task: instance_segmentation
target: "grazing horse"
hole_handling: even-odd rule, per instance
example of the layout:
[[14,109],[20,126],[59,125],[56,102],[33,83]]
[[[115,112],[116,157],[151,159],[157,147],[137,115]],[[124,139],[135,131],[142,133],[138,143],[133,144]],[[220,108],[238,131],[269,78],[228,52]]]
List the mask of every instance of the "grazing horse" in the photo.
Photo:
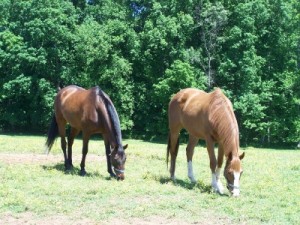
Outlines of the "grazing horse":
[[[223,187],[220,181],[220,173],[225,153],[227,160],[224,170],[224,175],[227,182],[227,188],[234,196],[238,196],[240,192],[239,187],[239,181],[242,173],[241,160],[244,156],[244,152],[240,157],[238,153],[239,149],[239,132],[237,123],[230,100],[225,96],[219,88],[214,91],[209,93],[193,88],[188,88],[180,91],[172,98],[169,104],[168,114],[169,124],[169,137],[167,151],[167,164],[169,160],[169,153],[171,157],[170,175],[173,180],[174,178],[176,158],[178,153],[179,141],[179,134],[182,128],[186,129],[189,134],[189,141],[186,149],[186,153],[188,166],[188,176],[193,183],[195,181],[192,164],[192,159],[194,152],[194,148],[200,139],[206,140],[207,148],[210,161],[210,167],[212,174],[212,185],[213,189],[223,195]],[[218,162],[216,159],[214,148],[214,143],[218,143]]]
[[[55,111],[48,133],[46,144],[47,151],[49,152],[58,134],[61,138],[61,146],[64,156],[66,170],[73,168],[72,159],[72,146],[75,138],[82,130],[83,142],[81,168],[80,175],[84,176],[86,174],[85,167],[85,161],[88,150],[88,143],[91,135],[97,133],[102,133],[106,150],[107,167],[108,173],[112,176],[117,176],[117,178],[122,180],[124,179],[124,175],[126,156],[124,150],[128,147],[122,145],[122,138],[119,119],[118,115],[114,106],[108,95],[103,92],[99,87],[94,87],[88,90],[82,88],[74,85],[71,85],[64,88],[59,91],[55,99],[54,107]],[[68,150],[66,153],[66,131],[65,127],[68,122],[71,128],[68,138]],[[112,166],[114,170],[115,174],[113,173]]]

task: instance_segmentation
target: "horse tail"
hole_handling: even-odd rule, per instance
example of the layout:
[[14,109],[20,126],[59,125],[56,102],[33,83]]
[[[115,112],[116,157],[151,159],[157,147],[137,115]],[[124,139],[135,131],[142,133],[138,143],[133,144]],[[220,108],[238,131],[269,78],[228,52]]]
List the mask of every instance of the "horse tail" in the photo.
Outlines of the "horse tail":
[[[170,153],[171,143],[171,139],[170,135],[171,136],[169,132],[168,142],[167,149],[166,159],[167,167],[168,168],[169,157]],[[176,154],[178,152],[179,144],[179,137],[177,137],[177,141],[176,143],[175,150]]]
[[46,145],[45,143],[46,147],[45,152],[49,153],[53,145],[55,140],[58,135],[58,125],[56,120],[55,113],[52,118],[52,119],[48,132],[47,136]]

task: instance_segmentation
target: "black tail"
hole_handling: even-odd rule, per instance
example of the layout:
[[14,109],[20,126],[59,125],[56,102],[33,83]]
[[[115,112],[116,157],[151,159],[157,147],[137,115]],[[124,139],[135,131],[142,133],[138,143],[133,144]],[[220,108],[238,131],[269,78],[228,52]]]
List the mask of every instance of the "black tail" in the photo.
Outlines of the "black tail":
[[46,145],[45,143],[46,147],[46,152],[49,153],[53,145],[55,140],[58,135],[58,127],[55,115],[53,115],[51,123],[48,131]]

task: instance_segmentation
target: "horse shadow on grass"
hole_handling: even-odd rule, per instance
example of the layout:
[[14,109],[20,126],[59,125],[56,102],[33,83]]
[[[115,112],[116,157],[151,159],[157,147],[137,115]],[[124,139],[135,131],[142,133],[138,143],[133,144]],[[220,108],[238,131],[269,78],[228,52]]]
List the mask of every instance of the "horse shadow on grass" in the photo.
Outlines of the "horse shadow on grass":
[[188,180],[184,180],[180,179],[172,180],[171,178],[162,176],[157,178],[159,179],[155,179],[162,184],[166,184],[171,182],[174,186],[177,186],[185,189],[192,190],[198,190],[202,193],[206,193],[211,194],[215,193],[221,196],[227,197],[230,195],[226,194],[223,194],[217,193],[212,189],[211,185],[208,185],[203,182],[204,181],[199,180],[196,182],[191,182]]
[[[42,168],[47,171],[50,170],[56,170],[61,172],[67,175],[77,176],[81,176],[80,173],[80,168],[74,167],[73,168],[69,170],[65,170],[65,166],[64,163],[58,163],[54,165],[42,165]],[[98,172],[87,172],[87,174],[83,177],[94,177],[101,178],[106,180],[110,180],[114,179],[113,177],[109,176],[105,176],[101,174]]]

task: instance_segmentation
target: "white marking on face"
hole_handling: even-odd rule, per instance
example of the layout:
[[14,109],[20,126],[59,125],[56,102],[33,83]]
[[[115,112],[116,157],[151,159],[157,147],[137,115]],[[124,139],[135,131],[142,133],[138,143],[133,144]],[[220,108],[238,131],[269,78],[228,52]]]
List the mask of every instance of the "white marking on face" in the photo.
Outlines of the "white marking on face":
[[239,187],[240,173],[241,172],[234,172],[234,185],[235,187]]
[[240,176],[240,172],[234,172],[234,187],[232,192],[235,197],[239,196],[240,192],[239,185]]

